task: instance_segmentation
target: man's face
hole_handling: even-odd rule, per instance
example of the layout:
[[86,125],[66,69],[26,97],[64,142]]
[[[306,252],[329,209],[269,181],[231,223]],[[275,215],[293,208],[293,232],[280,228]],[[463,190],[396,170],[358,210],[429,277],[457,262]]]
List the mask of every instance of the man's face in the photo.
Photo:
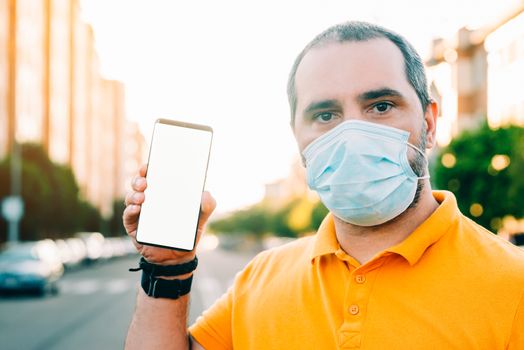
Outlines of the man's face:
[[[434,146],[436,105],[432,103],[424,112],[414,88],[409,84],[405,72],[403,56],[400,50],[389,40],[380,38],[361,42],[332,43],[310,50],[303,58],[297,70],[295,81],[297,100],[297,105],[294,126],[294,132],[300,152],[315,139],[342,122],[353,119],[386,125],[410,132],[409,142],[419,146],[423,130],[426,130],[425,141],[428,148]],[[411,159],[415,154],[410,154]]]

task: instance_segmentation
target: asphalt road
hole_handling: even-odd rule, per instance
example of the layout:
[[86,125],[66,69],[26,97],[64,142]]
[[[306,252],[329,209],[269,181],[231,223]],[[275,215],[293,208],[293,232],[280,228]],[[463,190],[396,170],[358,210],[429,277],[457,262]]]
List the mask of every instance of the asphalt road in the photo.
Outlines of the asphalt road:
[[[135,267],[138,260],[137,255],[80,269],[66,274],[60,282],[60,293],[56,296],[0,296],[0,347],[4,350],[15,350],[51,349],[55,350],[110,349],[123,349],[125,336],[132,316],[140,273],[127,272],[129,267]],[[235,274],[251,259],[253,253],[241,253],[216,249],[199,253],[199,266],[193,282],[189,320],[190,324],[224,292],[232,282]]]

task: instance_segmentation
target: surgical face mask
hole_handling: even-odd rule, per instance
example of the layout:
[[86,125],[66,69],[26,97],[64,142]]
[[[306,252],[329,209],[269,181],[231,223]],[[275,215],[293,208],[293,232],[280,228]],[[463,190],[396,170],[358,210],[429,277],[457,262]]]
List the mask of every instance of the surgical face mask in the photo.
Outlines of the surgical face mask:
[[422,155],[427,162],[424,152],[408,142],[409,132],[383,125],[356,120],[351,120],[342,123],[313,141],[302,153],[306,166],[306,175],[309,188],[317,192],[325,206],[336,216],[349,223],[361,226],[372,226],[384,223],[398,216],[407,209],[415,197],[418,180],[429,178],[429,176],[419,177],[410,166],[407,154],[407,147],[411,147]]

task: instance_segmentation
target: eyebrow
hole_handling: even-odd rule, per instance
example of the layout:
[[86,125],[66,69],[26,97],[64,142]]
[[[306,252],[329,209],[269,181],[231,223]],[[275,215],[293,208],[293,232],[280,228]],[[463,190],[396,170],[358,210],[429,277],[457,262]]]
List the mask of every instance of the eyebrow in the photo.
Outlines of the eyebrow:
[[393,89],[387,88],[382,88],[380,89],[367,91],[363,93],[358,95],[358,97],[357,97],[359,101],[364,102],[381,98],[386,97],[395,97],[399,98],[404,99],[404,96],[398,91]]
[[303,112],[304,114],[308,114],[312,112],[317,110],[328,109],[341,109],[341,105],[337,100],[331,99],[327,100],[315,101],[311,103],[305,108]]

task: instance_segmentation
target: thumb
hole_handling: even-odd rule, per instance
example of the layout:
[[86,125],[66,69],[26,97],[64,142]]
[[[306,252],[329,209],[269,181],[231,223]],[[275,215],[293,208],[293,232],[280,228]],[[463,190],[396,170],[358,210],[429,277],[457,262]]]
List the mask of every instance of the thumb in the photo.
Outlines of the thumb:
[[216,207],[216,201],[211,195],[208,191],[204,191],[202,195],[201,208],[201,212],[199,222],[199,229],[202,229],[205,225]]

